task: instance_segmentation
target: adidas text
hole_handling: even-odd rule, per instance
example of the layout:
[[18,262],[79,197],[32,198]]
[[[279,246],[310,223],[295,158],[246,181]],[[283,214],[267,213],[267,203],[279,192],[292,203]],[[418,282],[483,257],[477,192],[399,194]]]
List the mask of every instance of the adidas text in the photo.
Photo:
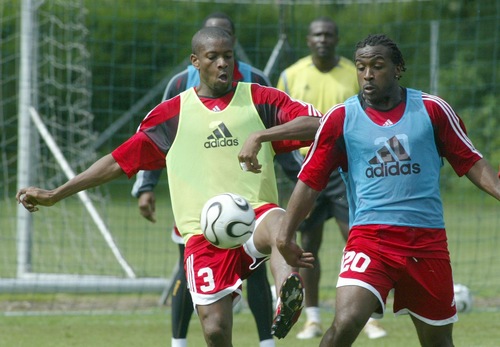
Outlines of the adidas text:
[[226,138],[223,138],[219,139],[215,139],[207,141],[204,143],[204,147],[208,149],[209,148],[225,147],[230,146],[236,146],[240,145],[238,139]]
[[408,175],[413,174],[417,174],[421,171],[419,163],[409,164],[411,163],[405,164],[401,164],[397,162],[393,164],[388,163],[384,163],[377,166],[367,168],[365,173],[367,178],[385,177],[390,176]]

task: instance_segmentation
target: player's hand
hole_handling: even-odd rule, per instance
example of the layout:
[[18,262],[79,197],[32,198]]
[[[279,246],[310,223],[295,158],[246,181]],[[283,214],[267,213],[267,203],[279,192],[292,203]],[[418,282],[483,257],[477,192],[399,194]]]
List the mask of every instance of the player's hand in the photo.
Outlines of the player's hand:
[[141,193],[138,199],[138,205],[140,212],[141,215],[145,218],[153,223],[155,223],[156,222],[155,213],[156,208],[155,203],[155,195],[153,191],[148,191],[150,192],[145,192]]
[[312,268],[314,267],[313,264],[315,260],[313,254],[309,252],[305,252],[302,248],[297,245],[295,241],[285,242],[279,242],[277,239],[277,247],[280,252],[288,264],[293,267]]
[[30,187],[26,188],[23,188],[18,191],[16,195],[16,199],[18,203],[22,204],[29,212],[35,212],[39,210],[37,205],[46,206],[51,206],[55,204],[55,202],[52,198],[52,194],[51,191],[46,190],[35,187]]
[[238,155],[238,158],[240,166],[243,171],[249,171],[255,173],[260,173],[262,166],[259,162],[257,156],[262,146],[260,141],[258,141],[257,137],[250,135],[248,139],[244,143]]

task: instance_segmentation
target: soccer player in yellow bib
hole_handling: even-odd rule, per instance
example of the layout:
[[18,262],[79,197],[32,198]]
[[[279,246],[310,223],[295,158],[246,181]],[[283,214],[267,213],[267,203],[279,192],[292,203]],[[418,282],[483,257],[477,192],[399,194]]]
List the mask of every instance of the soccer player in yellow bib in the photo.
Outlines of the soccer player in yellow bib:
[[[29,212],[36,212],[39,206],[50,206],[83,190],[98,186],[125,175],[130,178],[140,170],[156,170],[166,167],[174,218],[185,242],[184,266],[191,294],[208,347],[231,347],[233,322],[232,307],[241,297],[243,280],[249,277],[259,265],[268,260],[279,292],[276,312],[271,331],[276,338],[284,338],[297,320],[302,309],[303,287],[301,278],[286,262],[277,249],[275,242],[284,210],[278,206],[278,197],[273,158],[276,153],[290,151],[310,144],[319,126],[320,113],[312,105],[291,98],[284,92],[257,84],[233,81],[234,62],[233,37],[219,27],[202,28],[192,38],[191,64],[199,70],[200,84],[158,105],[146,115],[136,133],[112,152],[101,158],[87,169],[59,187],[47,190],[35,187],[20,188],[15,197]],[[232,192],[246,197],[256,214],[256,226],[251,238],[242,246],[232,249],[219,249],[204,239],[200,224],[200,211],[209,198],[225,192]],[[300,263],[293,266],[312,266],[313,255],[303,251]]]
[[[281,73],[278,83],[277,88],[286,92],[293,98],[313,104],[320,112],[325,113],[334,105],[342,102],[359,91],[355,66],[352,61],[336,53],[336,47],[339,41],[339,32],[337,24],[330,17],[320,17],[310,22],[307,43],[311,54],[299,60]],[[331,174],[327,187],[318,198],[311,214],[300,226],[302,248],[307,251],[314,253],[316,261],[313,268],[304,268],[299,271],[303,277],[306,289],[305,294],[305,311],[307,320],[303,329],[298,333],[297,338],[302,339],[308,339],[322,336],[322,331],[319,304],[319,285],[321,269],[318,255],[322,240],[324,224],[330,218],[335,218],[344,240],[347,240],[349,215],[344,183],[337,170]],[[364,330],[369,338],[380,338],[387,334],[374,320],[370,320]],[[307,152],[307,148],[303,148],[300,152],[304,156]],[[285,157],[294,160],[289,154]]]

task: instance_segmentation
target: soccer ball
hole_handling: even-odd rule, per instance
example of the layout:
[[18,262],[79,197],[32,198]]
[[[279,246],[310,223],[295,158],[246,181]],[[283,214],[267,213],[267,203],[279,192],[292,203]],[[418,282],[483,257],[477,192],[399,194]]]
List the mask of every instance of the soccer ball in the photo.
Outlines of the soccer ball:
[[455,304],[458,312],[469,312],[472,308],[472,295],[468,287],[462,284],[454,284],[454,294]]
[[203,234],[208,241],[216,247],[224,249],[237,248],[247,241],[251,236],[253,232],[255,224],[255,214],[253,209],[245,198],[233,193],[225,193],[216,196],[208,200],[203,207],[201,214],[201,227]]

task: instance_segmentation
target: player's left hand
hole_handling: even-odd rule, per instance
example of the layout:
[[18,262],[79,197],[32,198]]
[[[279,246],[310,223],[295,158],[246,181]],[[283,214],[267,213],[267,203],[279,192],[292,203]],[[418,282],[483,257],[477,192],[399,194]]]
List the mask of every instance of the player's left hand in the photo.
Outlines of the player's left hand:
[[250,135],[248,139],[244,143],[238,155],[238,159],[240,164],[241,169],[244,171],[249,171],[255,173],[260,173],[262,166],[259,162],[257,156],[262,146],[258,140],[256,136]]

